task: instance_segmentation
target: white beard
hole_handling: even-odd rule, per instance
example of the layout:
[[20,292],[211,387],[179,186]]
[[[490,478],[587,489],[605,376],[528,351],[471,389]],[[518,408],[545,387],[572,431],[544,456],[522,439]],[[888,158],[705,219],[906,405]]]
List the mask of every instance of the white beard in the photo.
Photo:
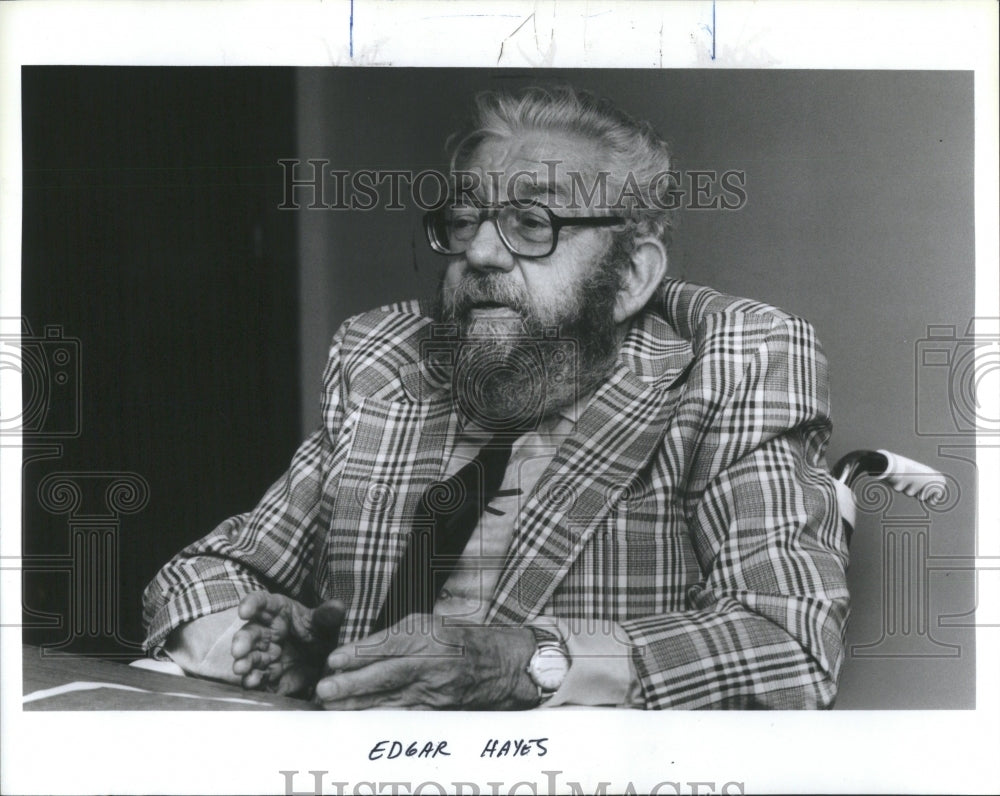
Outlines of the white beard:
[[459,343],[453,379],[456,403],[463,418],[494,431],[536,428],[539,422],[559,409],[575,402],[577,397],[579,358],[575,342],[548,337],[541,339],[532,335],[511,336],[506,333],[491,337],[479,336],[484,329],[476,328],[477,334]]
[[558,307],[534,307],[522,288],[501,274],[466,274],[460,283],[447,292],[442,281],[436,316],[441,321],[459,325],[453,387],[457,406],[464,417],[496,431],[534,427],[542,419],[577,401],[578,397],[595,389],[613,369],[621,337],[613,316],[614,300],[620,286],[621,255],[611,250],[594,274]]

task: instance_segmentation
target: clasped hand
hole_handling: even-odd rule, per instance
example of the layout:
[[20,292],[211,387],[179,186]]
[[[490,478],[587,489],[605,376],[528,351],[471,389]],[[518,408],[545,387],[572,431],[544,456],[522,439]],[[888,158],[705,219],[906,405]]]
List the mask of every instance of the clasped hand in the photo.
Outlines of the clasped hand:
[[520,709],[534,706],[538,692],[525,671],[536,645],[530,629],[457,624],[438,616],[412,615],[383,631],[327,652],[334,646],[344,614],[343,604],[331,600],[312,610],[287,597],[259,592],[248,595],[239,606],[239,616],[249,622],[232,637],[233,669],[247,688],[269,688],[283,694],[307,694],[314,685],[315,700],[326,709],[361,709],[378,707],[440,709],[472,708],[485,709]]
[[243,687],[249,689],[267,689],[282,694],[301,696],[308,695],[322,671],[325,657],[336,644],[344,614],[343,604],[333,599],[311,609],[286,596],[260,591],[245,596],[238,607],[239,617],[248,622],[233,635],[231,650],[234,659],[233,672],[240,677]]

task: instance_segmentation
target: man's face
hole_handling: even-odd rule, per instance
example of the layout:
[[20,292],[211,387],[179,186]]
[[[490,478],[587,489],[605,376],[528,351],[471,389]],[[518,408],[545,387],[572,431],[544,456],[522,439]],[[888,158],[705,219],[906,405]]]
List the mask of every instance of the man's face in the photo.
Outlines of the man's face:
[[[477,345],[461,348],[457,371],[467,374],[455,384],[459,399],[489,418],[520,416],[526,405],[539,406],[544,416],[575,400],[577,396],[594,388],[610,371],[618,346],[613,312],[623,254],[613,244],[609,230],[589,227],[568,227],[560,230],[556,250],[544,258],[519,257],[506,248],[492,220],[481,225],[465,252],[452,258],[444,272],[439,294],[439,320],[458,323],[461,337]],[[552,208],[560,216],[600,214],[600,208],[571,206],[571,171],[576,170],[586,184],[603,154],[596,145],[575,136],[556,132],[530,132],[513,139],[487,138],[474,151],[465,169],[481,176],[475,199],[486,203],[534,199]],[[565,361],[566,350],[574,351],[573,361]],[[553,344],[552,329],[559,330]]]

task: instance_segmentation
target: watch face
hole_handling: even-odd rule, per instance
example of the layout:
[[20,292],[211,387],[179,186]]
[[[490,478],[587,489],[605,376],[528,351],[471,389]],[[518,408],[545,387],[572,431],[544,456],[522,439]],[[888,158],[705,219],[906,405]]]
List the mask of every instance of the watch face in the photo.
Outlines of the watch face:
[[531,662],[531,675],[537,685],[546,691],[553,691],[559,688],[569,668],[569,661],[563,652],[557,648],[543,647],[536,652]]

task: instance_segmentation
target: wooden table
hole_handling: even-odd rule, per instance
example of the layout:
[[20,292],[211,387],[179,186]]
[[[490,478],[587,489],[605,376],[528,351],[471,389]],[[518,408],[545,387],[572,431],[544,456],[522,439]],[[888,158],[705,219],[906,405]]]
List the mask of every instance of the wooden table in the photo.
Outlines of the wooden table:
[[195,678],[177,676],[132,667],[120,662],[89,657],[55,654],[31,645],[25,645],[23,652],[23,692],[25,696],[73,683],[79,685],[78,689],[28,701],[23,706],[24,710],[279,710],[307,710],[318,709],[311,702],[257,691],[248,691],[233,685]]

